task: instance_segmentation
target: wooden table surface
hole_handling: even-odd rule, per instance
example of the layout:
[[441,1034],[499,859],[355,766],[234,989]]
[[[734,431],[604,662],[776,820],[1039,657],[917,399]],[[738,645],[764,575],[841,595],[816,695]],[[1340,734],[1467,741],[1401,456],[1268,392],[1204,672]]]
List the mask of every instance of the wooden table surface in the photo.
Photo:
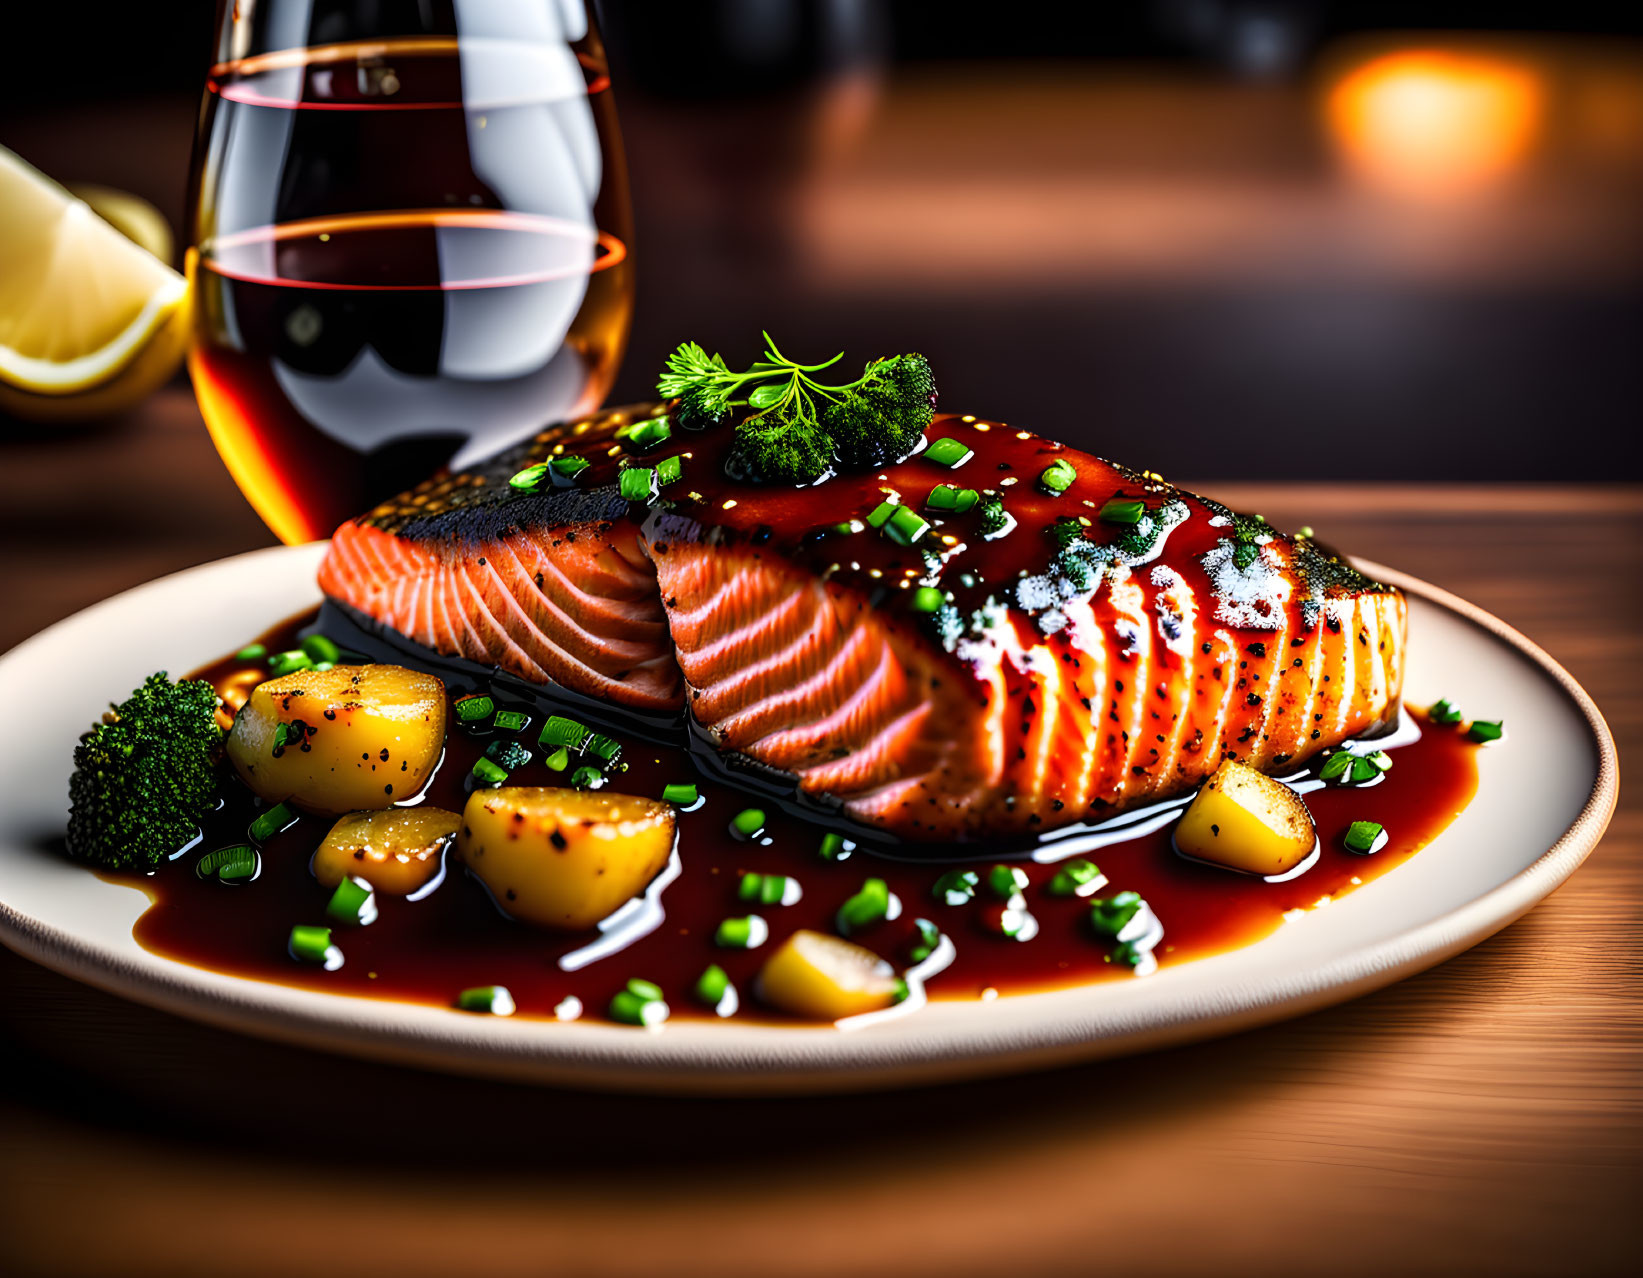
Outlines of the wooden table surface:
[[[906,1093],[819,1100],[681,1101],[593,1096],[454,1079],[336,1059],[237,1037],[114,1000],[0,951],[0,1045],[12,1085],[0,1092],[0,1270],[13,1274],[391,1273],[407,1277],[465,1272],[695,1275],[1154,1274],[1619,1273],[1643,1257],[1643,961],[1643,806],[1627,792],[1608,836],[1567,886],[1505,933],[1427,973],[1345,1006],[1218,1042],[1046,1074]],[[1605,711],[1626,763],[1643,741],[1643,489],[1206,485],[1219,496],[1456,591],[1518,626],[1569,667]],[[0,423],[0,545],[5,573],[0,650],[80,607],[147,578],[269,541],[216,463],[185,386],[173,386],[120,427],[38,441]]]

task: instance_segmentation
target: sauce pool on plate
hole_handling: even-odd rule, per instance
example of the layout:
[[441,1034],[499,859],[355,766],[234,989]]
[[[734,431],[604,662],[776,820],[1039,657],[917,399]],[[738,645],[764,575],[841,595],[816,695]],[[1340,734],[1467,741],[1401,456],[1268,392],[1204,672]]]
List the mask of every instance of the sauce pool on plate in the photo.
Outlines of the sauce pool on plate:
[[[248,883],[198,877],[194,862],[216,849],[246,842],[248,825],[265,807],[232,777],[199,842],[152,876],[108,876],[141,887],[153,901],[134,928],[137,941],[153,953],[227,974],[332,992],[452,1007],[463,989],[505,986],[521,1015],[551,1018],[569,1006],[602,1017],[611,999],[635,977],[659,986],[674,1015],[714,1016],[692,991],[709,965],[720,966],[740,993],[738,1018],[784,1019],[756,999],[756,974],[777,945],[798,928],[833,933],[838,910],[869,879],[883,879],[893,899],[891,917],[851,936],[901,970],[914,966],[924,919],[952,940],[953,958],[927,985],[932,999],[976,999],[1116,979],[1247,945],[1281,926],[1287,916],[1331,901],[1390,870],[1431,842],[1464,808],[1476,790],[1475,746],[1456,728],[1421,722],[1419,738],[1391,751],[1394,764],[1373,786],[1324,787],[1305,794],[1321,844],[1315,864],[1287,881],[1273,882],[1186,859],[1174,851],[1169,822],[1137,820],[1139,834],[1077,854],[1095,862],[1105,882],[1081,896],[1050,892],[1059,867],[1012,855],[1007,863],[1027,876],[1021,892],[1030,927],[1004,916],[1019,907],[989,886],[991,859],[931,857],[903,861],[827,838],[826,826],[702,774],[684,744],[655,744],[618,731],[626,770],[609,775],[606,789],[661,799],[666,785],[694,784],[700,799],[678,813],[677,876],[653,894],[661,921],[643,935],[547,932],[510,919],[447,850],[443,879],[416,900],[377,895],[378,917],[367,926],[341,927],[325,917],[330,890],[315,882],[310,859],[336,818],[308,816],[262,843],[260,873]],[[516,699],[501,687],[489,689],[497,708],[530,716],[522,731],[497,731],[490,717],[473,727],[451,713],[444,758],[418,802],[460,813],[473,787],[472,768],[497,738],[518,739],[533,755],[506,783],[564,787],[572,773],[548,770],[536,738],[547,713],[577,713]],[[1091,926],[1091,900],[1137,892],[1163,930],[1150,954],[1132,955]],[[267,670],[230,656],[197,672],[235,709]],[[331,926],[341,966],[299,963],[286,950],[292,927],[302,924]],[[756,913],[768,924],[768,941],[752,949],[723,948],[714,940],[722,922]],[[738,890],[744,873],[791,878],[783,905],[744,900]],[[932,887],[952,870],[973,870],[980,878],[973,899],[958,905],[938,901]],[[1347,828],[1365,820],[1385,827],[1385,844],[1369,856],[1346,849]],[[315,616],[309,613],[280,625],[260,640],[269,652],[290,648]],[[428,661],[457,698],[465,677]],[[741,815],[756,808],[765,814],[762,826]]]

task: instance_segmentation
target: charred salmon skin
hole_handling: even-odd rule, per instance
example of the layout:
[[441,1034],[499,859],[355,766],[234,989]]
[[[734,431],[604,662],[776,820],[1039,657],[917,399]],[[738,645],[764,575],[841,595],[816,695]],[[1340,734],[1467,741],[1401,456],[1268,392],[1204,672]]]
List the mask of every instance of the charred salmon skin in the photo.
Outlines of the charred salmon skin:
[[[801,488],[735,482],[723,469],[729,432],[676,432],[651,452],[634,446],[626,430],[664,410],[652,404],[562,425],[472,471],[438,477],[337,529],[318,581],[329,599],[442,655],[464,657],[630,709],[686,715],[727,758],[750,762],[852,820],[906,841],[971,841],[1042,834],[1194,789],[1228,757],[1267,771],[1294,764],[1395,718],[1404,673],[1406,600],[1306,537],[1292,537],[1163,481],[999,423],[941,413],[926,433],[929,446],[904,461]],[[564,458],[545,484],[527,490],[509,483],[524,468]],[[631,502],[618,487],[623,470],[652,471],[630,480]]]

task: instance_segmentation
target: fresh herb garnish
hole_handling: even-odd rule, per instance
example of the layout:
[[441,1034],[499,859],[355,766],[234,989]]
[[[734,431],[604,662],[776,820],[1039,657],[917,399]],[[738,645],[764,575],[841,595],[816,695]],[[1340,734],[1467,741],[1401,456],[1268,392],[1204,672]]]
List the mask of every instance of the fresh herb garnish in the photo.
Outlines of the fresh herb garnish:
[[752,410],[737,423],[732,463],[749,478],[760,482],[806,484],[822,479],[836,462],[849,466],[875,466],[910,455],[932,420],[937,391],[926,359],[914,353],[870,361],[856,381],[837,384],[824,383],[815,376],[840,361],[842,354],[812,366],[787,359],[765,332],[765,356],[743,371],[732,371],[720,355],[710,355],[696,342],[685,342],[669,355],[656,389],[662,396],[679,400],[672,417],[689,430],[719,426],[734,420],[738,409]]
[[1349,826],[1343,840],[1345,847],[1352,852],[1368,855],[1376,851],[1387,841],[1384,829],[1379,823],[1367,821],[1354,821]]
[[891,897],[885,880],[878,878],[870,878],[865,880],[860,890],[845,901],[838,911],[835,920],[835,926],[842,935],[847,936],[888,918],[890,914]]
[[1100,935],[1115,939],[1122,933],[1140,910],[1144,903],[1139,894],[1132,891],[1123,891],[1110,898],[1092,900],[1090,917],[1092,928]]
[[513,1015],[517,1007],[509,990],[503,986],[486,986],[466,989],[459,993],[455,1004],[460,1010],[503,1016]]

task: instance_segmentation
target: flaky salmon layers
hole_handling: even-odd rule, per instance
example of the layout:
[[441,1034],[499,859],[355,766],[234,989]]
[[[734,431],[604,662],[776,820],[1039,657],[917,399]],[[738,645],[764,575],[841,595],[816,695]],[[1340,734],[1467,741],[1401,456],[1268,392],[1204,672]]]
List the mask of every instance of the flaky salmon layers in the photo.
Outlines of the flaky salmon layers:
[[[1390,719],[1401,691],[1407,607],[1401,593],[1366,580],[1334,556],[1167,485],[1027,434],[970,419],[938,418],[929,435],[958,437],[975,450],[956,476],[918,458],[807,490],[765,489],[724,480],[710,435],[676,442],[685,477],[654,507],[622,502],[612,491],[617,469],[642,462],[623,454],[618,413],[553,430],[487,468],[432,483],[338,530],[319,577],[326,594],[425,646],[642,711],[684,708],[721,748],[792,776],[796,789],[905,840],[956,840],[1046,832],[1192,789],[1228,757],[1268,770],[1290,764]],[[888,500],[916,510],[934,484],[992,481],[1013,522],[1004,536],[926,510],[910,546],[866,518]],[[523,493],[506,482],[524,464],[570,451],[596,460],[573,486]],[[1088,497],[1026,486],[1049,459],[1066,459]],[[1140,522],[1108,528],[1100,514],[1116,494],[1144,503]]]

